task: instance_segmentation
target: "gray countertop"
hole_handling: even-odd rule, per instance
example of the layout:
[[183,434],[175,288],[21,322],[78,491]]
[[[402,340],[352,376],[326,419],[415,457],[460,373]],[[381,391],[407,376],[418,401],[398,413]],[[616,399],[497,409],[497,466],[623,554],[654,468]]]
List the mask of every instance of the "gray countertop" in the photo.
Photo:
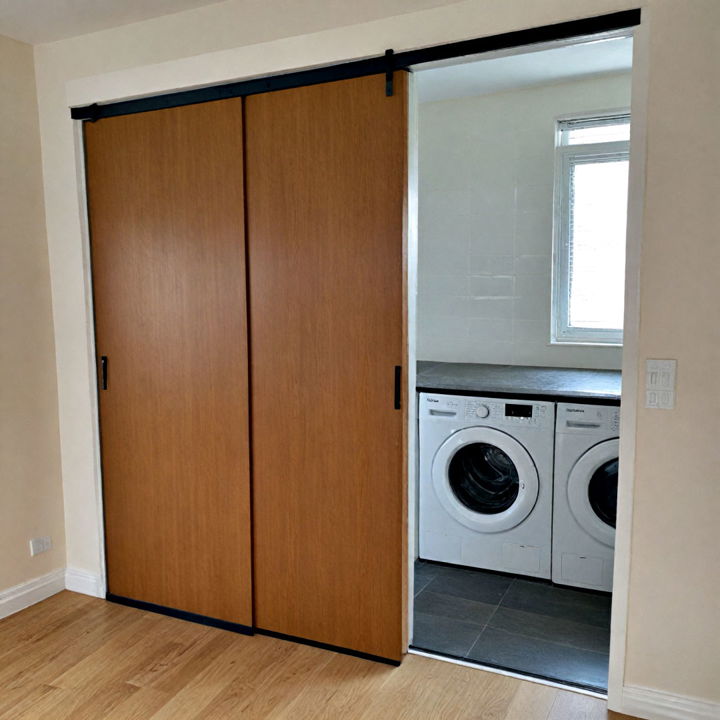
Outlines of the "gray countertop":
[[416,388],[423,391],[444,391],[482,393],[505,396],[532,396],[578,400],[586,399],[619,402],[621,393],[621,371],[480,364],[418,361]]

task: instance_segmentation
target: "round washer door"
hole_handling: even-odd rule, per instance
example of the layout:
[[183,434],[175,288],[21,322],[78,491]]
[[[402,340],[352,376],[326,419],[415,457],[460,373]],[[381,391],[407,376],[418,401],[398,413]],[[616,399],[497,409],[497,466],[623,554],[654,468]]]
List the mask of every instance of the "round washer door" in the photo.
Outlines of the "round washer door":
[[490,533],[508,530],[518,525],[530,514],[538,498],[539,482],[537,470],[527,450],[515,439],[502,431],[485,427],[474,427],[461,430],[452,435],[440,446],[433,460],[432,473],[433,488],[444,509],[456,520],[468,528],[481,532]]
[[578,524],[597,541],[610,547],[614,547],[617,503],[618,465],[619,445],[618,438],[599,443],[591,448],[580,457],[571,470],[568,480],[567,492],[570,509]]

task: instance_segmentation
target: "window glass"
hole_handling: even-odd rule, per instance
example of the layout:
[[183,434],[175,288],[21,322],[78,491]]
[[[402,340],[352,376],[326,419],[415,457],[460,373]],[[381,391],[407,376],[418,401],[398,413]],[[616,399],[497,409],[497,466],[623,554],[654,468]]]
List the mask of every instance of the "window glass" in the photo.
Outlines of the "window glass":
[[559,121],[557,132],[553,268],[553,321],[551,341],[555,343],[622,344],[624,306],[626,234],[629,158],[630,116],[618,113],[591,118]]
[[625,261],[626,213],[628,183],[628,161],[624,159],[604,159],[596,162],[576,162],[572,164],[570,195],[570,225],[568,326],[576,328],[589,328],[622,329],[623,325]]
[[574,127],[569,127],[565,130],[566,134],[565,144],[570,145],[599,143],[625,141],[630,141],[630,125],[629,120],[621,123],[606,124]]

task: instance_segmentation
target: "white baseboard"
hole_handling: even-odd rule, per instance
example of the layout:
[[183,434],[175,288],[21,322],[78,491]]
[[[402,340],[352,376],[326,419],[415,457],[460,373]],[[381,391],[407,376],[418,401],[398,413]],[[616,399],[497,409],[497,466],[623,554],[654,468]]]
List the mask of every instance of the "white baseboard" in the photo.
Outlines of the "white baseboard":
[[65,569],[58,569],[47,574],[4,590],[0,590],[0,619],[25,609],[65,589]]
[[0,591],[0,619],[4,618],[29,607],[65,589],[76,592],[96,597],[105,598],[105,588],[101,577],[79,569],[68,568],[55,570],[42,576]]
[[104,584],[100,576],[86,571],[73,568],[67,568],[64,574],[65,588],[68,590],[91,596],[105,598],[105,593]]
[[622,696],[622,707],[617,709],[621,712],[649,720],[717,720],[720,716],[720,703],[693,698],[637,686],[624,686]]

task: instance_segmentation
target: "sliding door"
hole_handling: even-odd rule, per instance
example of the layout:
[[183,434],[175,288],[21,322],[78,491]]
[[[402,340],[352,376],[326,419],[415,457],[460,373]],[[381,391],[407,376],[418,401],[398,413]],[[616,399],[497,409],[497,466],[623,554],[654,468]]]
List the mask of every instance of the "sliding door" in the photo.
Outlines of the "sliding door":
[[404,544],[403,415],[396,403],[396,367],[403,364],[403,221],[405,194],[407,77],[396,72],[394,96],[385,97],[385,76],[374,76],[255,95],[246,99],[246,161],[250,298],[255,620],[258,628],[396,660],[402,655],[404,612]]
[[243,189],[242,100],[236,99],[110,118],[85,124],[85,135],[98,369],[108,586],[109,594],[244,625],[252,625],[246,307]]

